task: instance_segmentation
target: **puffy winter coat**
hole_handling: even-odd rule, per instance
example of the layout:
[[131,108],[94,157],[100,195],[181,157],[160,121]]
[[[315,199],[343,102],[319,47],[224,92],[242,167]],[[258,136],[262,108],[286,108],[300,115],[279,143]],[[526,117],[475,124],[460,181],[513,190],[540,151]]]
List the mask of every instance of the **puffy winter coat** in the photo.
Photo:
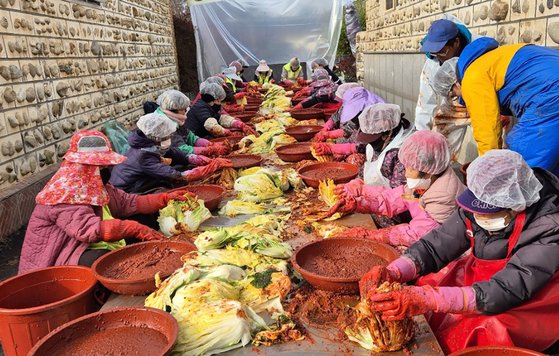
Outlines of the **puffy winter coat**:
[[[43,205],[38,204],[35,208],[29,221],[22,249],[19,265],[19,274],[36,269],[59,265],[77,265],[80,257],[84,251],[88,248],[89,244],[100,241],[100,223],[102,219],[102,207],[90,205],[73,205],[69,204]],[[105,187],[110,198],[108,206],[114,218],[124,218],[136,214],[136,195],[128,194],[108,184]]]
[[[475,283],[477,310],[489,314],[501,313],[521,304],[529,299],[548,282],[559,269],[559,179],[547,171],[535,168],[534,173],[543,186],[539,201],[526,209],[526,221],[518,243],[512,251],[513,255],[503,270],[494,275],[489,281]],[[474,237],[474,256],[487,260],[503,259],[507,256],[508,239],[514,228],[514,221],[502,231],[495,235],[490,235],[476,224],[472,214],[460,208],[439,228],[432,231],[408,249],[404,254],[415,261],[421,276],[438,271],[459,257],[470,248],[470,239],[466,234],[466,219],[471,220]]]

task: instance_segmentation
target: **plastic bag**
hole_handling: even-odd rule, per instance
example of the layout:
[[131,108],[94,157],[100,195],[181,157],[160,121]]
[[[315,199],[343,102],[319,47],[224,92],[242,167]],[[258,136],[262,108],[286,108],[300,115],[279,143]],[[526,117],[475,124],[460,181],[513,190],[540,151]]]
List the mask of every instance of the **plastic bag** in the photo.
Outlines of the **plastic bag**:
[[102,126],[101,131],[109,138],[112,147],[114,151],[120,154],[124,154],[130,147],[128,143],[128,139],[129,131],[125,128],[123,124],[115,120],[106,123]]
[[445,98],[439,98],[439,105],[433,110],[433,131],[443,134],[448,140],[450,148],[452,160],[457,161],[467,130],[471,123],[469,116],[465,107],[461,105],[456,101]]

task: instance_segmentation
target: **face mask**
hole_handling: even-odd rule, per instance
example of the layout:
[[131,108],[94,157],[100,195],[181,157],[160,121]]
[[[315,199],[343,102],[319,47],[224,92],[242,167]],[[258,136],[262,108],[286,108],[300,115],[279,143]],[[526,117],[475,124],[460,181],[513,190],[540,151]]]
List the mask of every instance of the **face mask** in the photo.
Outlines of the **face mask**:
[[103,184],[106,185],[109,181],[111,177],[111,173],[110,169],[105,167],[105,168],[100,169],[100,174]]
[[211,106],[213,107],[211,108],[215,111],[213,112],[219,112],[221,109],[221,105],[215,104]]
[[494,232],[502,230],[506,228],[510,223],[506,223],[505,217],[501,217],[493,219],[485,220],[478,219],[474,216],[476,223],[483,229],[490,232]]
[[431,183],[431,179],[429,178],[406,178],[408,188],[413,189],[427,189],[430,187]]
[[162,141],[159,145],[160,149],[165,150],[169,149],[169,148],[171,145],[171,140],[169,137],[169,139]]

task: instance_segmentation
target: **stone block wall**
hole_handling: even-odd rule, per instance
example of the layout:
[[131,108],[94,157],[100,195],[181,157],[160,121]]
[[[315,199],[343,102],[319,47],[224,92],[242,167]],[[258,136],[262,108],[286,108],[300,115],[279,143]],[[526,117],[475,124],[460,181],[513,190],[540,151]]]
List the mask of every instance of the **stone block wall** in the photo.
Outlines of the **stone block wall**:
[[370,54],[397,54],[418,53],[420,46],[419,42],[425,35],[431,23],[444,13],[456,16],[475,34],[492,37],[498,40],[501,44],[524,43],[533,43],[553,47],[559,47],[559,0],[367,0],[367,30],[357,35],[358,53],[357,64],[358,76],[361,80],[365,79],[365,55]]
[[169,0],[105,0],[100,3],[94,1],[32,0],[0,0],[0,191],[22,180],[33,183],[32,176],[49,169],[61,160],[68,147],[69,138],[77,130],[89,128],[96,129],[109,120],[118,120],[131,124],[143,113],[142,105],[145,100],[153,100],[164,90],[178,87],[176,55],[170,5]]

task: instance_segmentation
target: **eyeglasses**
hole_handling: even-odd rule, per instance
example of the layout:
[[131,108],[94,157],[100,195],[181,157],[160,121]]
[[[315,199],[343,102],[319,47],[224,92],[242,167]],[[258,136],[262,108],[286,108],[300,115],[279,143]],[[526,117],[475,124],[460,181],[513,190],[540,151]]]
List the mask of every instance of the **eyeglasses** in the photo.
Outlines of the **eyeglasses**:
[[430,52],[431,56],[441,58],[439,57],[444,57],[448,55],[450,48],[450,46],[446,46],[446,44],[442,49],[441,51],[435,53],[431,53]]

